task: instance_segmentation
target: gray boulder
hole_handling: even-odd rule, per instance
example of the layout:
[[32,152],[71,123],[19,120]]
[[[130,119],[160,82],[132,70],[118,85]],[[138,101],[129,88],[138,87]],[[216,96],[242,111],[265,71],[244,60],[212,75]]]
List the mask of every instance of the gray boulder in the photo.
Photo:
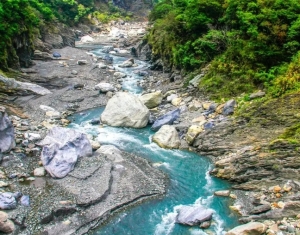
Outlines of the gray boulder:
[[0,211],[0,231],[4,233],[12,233],[15,229],[14,223],[9,219],[8,218],[8,214],[2,211]]
[[7,192],[5,192],[0,194],[0,209],[5,210],[15,209],[17,206],[17,202],[13,193]]
[[227,101],[224,106],[223,109],[223,110],[222,114],[226,116],[228,115],[232,115],[234,112],[234,108],[236,104],[236,101],[232,99],[228,101]]
[[125,127],[142,128],[147,125],[150,113],[148,109],[137,96],[126,92],[119,92],[109,100],[104,111],[101,116],[101,120],[102,122],[111,126],[120,126]]
[[57,178],[64,178],[67,174],[73,170],[78,158],[92,155],[92,147],[86,135],[71,129],[59,127],[53,127],[49,132],[45,138],[38,144],[44,147],[41,154],[41,159],[46,170],[52,177]]
[[118,79],[123,78],[127,76],[125,73],[119,72],[115,72],[113,76],[114,76],[114,78]]
[[154,123],[151,128],[153,131],[157,131],[158,130],[164,125],[167,125],[174,124],[172,123],[180,117],[180,109],[176,109],[176,110],[171,111],[162,116],[159,117]]
[[6,112],[4,107],[0,106],[0,153],[3,152],[7,152],[11,150],[11,149],[15,147],[15,141],[14,128]]
[[104,93],[111,91],[112,91],[112,92],[116,90],[116,89],[113,85],[109,83],[102,82],[100,83],[96,85],[95,84],[95,89],[98,90],[99,90]]
[[212,209],[208,209],[201,206],[182,206],[179,210],[176,218],[176,222],[182,224],[192,226],[200,225],[201,223],[205,221],[209,221],[212,219],[213,211]]

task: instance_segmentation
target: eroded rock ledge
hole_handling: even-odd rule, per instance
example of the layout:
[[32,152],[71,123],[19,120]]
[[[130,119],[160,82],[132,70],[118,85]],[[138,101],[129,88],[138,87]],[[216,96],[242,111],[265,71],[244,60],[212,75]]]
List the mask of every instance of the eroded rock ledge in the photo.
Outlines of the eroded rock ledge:
[[166,177],[161,171],[152,167],[145,159],[123,152],[122,153],[123,161],[114,162],[96,151],[92,157],[85,158],[81,158],[77,164],[75,169],[65,178],[56,180],[49,177],[45,177],[37,179],[32,183],[28,189],[32,204],[31,208],[27,207],[19,207],[9,213],[10,217],[14,220],[16,224],[22,224],[26,218],[24,226],[19,226],[13,234],[46,234],[50,235],[81,234],[85,234],[91,229],[97,226],[115,211],[119,210],[143,200],[161,196],[165,193]]

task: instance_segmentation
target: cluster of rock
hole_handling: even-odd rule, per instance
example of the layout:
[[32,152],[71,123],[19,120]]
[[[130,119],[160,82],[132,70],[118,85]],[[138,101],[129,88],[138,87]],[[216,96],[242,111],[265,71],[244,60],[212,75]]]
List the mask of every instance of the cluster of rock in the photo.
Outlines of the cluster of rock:
[[[41,105],[40,108],[48,119],[35,126],[26,117],[8,116],[4,108],[1,108],[0,131],[1,154],[0,187],[0,209],[8,211],[0,213],[0,231],[6,233],[19,234],[24,232],[30,234],[45,231],[49,234],[65,234],[77,229],[79,235],[86,233],[90,228],[92,222],[94,227],[98,222],[107,217],[107,213],[136,202],[159,196],[165,192],[165,175],[158,170],[154,168],[144,159],[122,152],[113,146],[98,146],[94,149],[88,136],[69,128],[60,127],[70,123],[63,120],[64,115],[49,106]],[[84,221],[81,216],[83,211],[86,215]],[[97,215],[93,211],[103,211]],[[47,132],[44,138],[41,137]]]

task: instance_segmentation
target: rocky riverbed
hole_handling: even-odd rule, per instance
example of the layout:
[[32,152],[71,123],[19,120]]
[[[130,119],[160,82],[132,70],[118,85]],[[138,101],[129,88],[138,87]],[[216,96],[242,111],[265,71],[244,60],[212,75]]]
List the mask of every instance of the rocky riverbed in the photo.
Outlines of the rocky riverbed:
[[[2,154],[1,177],[2,192],[20,192],[30,198],[30,204],[19,195],[6,195],[13,201],[19,201],[16,209],[7,211],[9,219],[14,222],[14,234],[67,234],[84,234],[107,218],[112,212],[142,200],[159,196],[164,193],[166,180],[164,175],[141,158],[122,152],[122,163],[96,150],[100,147],[94,140],[92,136],[88,136],[95,152],[92,157],[79,158],[74,170],[63,179],[53,179],[43,169],[40,159],[42,148],[38,143],[53,126],[67,126],[70,121],[66,118],[73,113],[104,105],[118,91],[122,91],[122,79],[107,58],[100,58],[91,54],[88,50],[97,47],[97,44],[107,44],[108,55],[119,54],[130,58],[130,52],[142,59],[149,59],[149,47],[140,41],[145,31],[144,24],[127,25],[119,24],[108,29],[106,34],[89,35],[84,42],[77,44],[90,49],[84,50],[68,47],[52,50],[62,56],[57,60],[37,51],[34,67],[23,69],[23,74],[17,79],[23,82],[30,82],[48,89],[49,93],[39,87],[32,89],[24,89],[18,84],[13,88],[20,94],[12,93],[2,99],[15,129],[16,146],[12,151]],[[233,189],[221,195],[229,196],[236,200],[231,208],[241,214],[242,222],[258,221],[263,222],[264,226],[255,224],[259,231],[269,234],[299,234],[300,220],[298,169],[298,146],[278,138],[284,131],[298,121],[299,99],[298,95],[291,95],[266,103],[255,102],[237,118],[233,115],[241,104],[236,100],[219,103],[210,102],[197,88],[197,79],[201,79],[201,75],[196,76],[188,85],[184,85],[184,79],[179,72],[166,73],[146,70],[140,83],[148,95],[143,101],[150,110],[152,122],[170,111],[179,110],[179,117],[172,115],[165,124],[169,124],[175,127],[179,137],[176,147],[192,150],[211,157],[215,163],[212,174],[233,182]],[[100,92],[96,85],[105,82],[112,86],[112,90]],[[241,234],[241,230],[236,231],[228,234]],[[19,108],[11,106],[11,99]],[[94,192],[93,187],[102,189]],[[104,181],[97,182],[100,176]]]

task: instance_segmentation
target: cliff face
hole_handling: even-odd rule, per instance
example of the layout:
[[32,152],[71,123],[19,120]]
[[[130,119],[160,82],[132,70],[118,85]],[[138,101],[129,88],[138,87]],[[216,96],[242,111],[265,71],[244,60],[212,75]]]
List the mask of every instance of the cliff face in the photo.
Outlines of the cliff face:
[[113,0],[113,4],[118,7],[126,10],[131,12],[135,15],[139,16],[146,17],[153,6],[153,1],[151,0]]

